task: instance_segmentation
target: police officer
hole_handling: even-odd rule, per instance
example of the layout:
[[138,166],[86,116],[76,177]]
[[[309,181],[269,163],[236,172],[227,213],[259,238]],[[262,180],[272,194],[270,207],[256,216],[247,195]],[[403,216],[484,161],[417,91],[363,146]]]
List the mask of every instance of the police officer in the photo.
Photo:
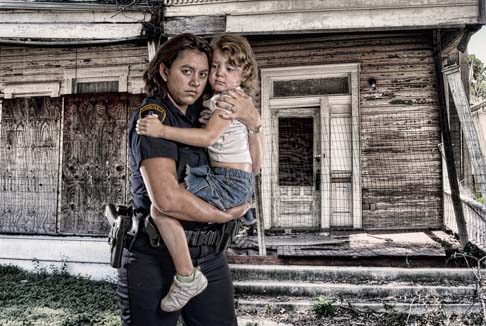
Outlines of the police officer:
[[[146,114],[157,114],[164,124],[185,128],[201,127],[198,121],[201,108],[200,98],[206,88],[211,51],[206,41],[196,36],[187,33],[175,36],[161,46],[144,74],[145,89],[148,96],[140,108],[133,113],[129,127],[129,154],[131,175],[131,190],[134,212],[142,219],[137,234],[128,241],[128,248],[123,252],[122,263],[118,273],[118,296],[121,309],[122,325],[151,326],[175,326],[180,313],[186,325],[236,325],[231,275],[222,249],[228,239],[223,233],[230,227],[210,221],[235,219],[243,215],[248,208],[247,204],[223,212],[179,187],[184,180],[186,165],[192,166],[209,165],[207,153],[205,149],[166,140],[137,135],[135,128],[137,119]],[[162,213],[179,219],[188,236],[189,247],[194,266],[199,267],[208,279],[208,287],[204,292],[194,298],[179,312],[165,312],[160,309],[159,302],[167,293],[175,275],[175,270],[170,255],[162,242],[158,247],[145,228],[151,205]],[[239,109],[229,117],[237,118],[245,124],[249,130],[261,125],[260,118],[250,98],[241,93],[231,92],[220,106],[228,110]],[[256,135],[249,139],[252,154],[261,152],[261,139]],[[262,165],[258,158],[254,159],[257,165]]]

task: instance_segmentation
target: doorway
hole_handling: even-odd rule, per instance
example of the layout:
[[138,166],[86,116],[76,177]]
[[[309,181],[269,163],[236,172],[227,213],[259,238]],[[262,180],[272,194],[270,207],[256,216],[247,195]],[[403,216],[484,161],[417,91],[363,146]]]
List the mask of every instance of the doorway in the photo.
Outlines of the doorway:
[[315,66],[262,69],[262,111],[266,156],[262,169],[262,212],[266,229],[298,229],[361,228],[361,191],[358,98],[358,75],[359,65],[343,65]]

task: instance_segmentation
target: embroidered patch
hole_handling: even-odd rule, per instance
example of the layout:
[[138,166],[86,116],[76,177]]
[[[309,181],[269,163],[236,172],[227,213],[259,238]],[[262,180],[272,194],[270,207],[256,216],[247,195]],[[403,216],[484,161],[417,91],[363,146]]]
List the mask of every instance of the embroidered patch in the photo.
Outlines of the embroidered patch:
[[151,103],[152,104],[147,104],[141,107],[140,109],[140,113],[139,118],[142,118],[149,115],[157,115],[160,121],[163,122],[166,118],[166,108],[162,105]]

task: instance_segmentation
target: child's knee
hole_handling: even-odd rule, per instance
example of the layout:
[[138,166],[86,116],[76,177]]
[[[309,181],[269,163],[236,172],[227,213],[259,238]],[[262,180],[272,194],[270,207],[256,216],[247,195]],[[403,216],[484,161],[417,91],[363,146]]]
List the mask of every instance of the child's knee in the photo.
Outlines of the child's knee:
[[166,215],[162,214],[159,213],[158,215],[152,216],[152,220],[153,219],[155,223],[166,223],[172,218]]

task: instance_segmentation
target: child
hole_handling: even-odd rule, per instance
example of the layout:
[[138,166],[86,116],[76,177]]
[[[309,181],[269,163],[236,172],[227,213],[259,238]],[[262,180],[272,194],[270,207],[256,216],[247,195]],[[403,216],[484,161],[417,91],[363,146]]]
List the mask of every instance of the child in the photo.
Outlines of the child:
[[[231,113],[217,107],[216,103],[224,91],[241,88],[248,94],[253,91],[253,83],[256,76],[256,60],[250,45],[244,37],[230,34],[224,34],[214,38],[211,43],[213,54],[209,77],[209,82],[215,95],[203,103],[212,114],[205,128],[195,129],[176,128],[164,125],[155,116],[142,118],[137,123],[137,132],[142,135],[166,139],[194,146],[207,147],[212,167],[201,166],[188,169],[185,181],[188,191],[222,210],[241,205],[246,201],[251,201],[253,190],[252,164],[248,141],[248,132],[256,133],[260,130],[250,131],[238,120],[229,120],[221,117],[217,110],[227,113]],[[165,311],[175,311],[181,309],[190,299],[203,291],[207,285],[207,280],[201,272],[193,267],[188,249],[183,253],[174,249],[187,242],[178,220],[161,214],[157,214],[151,218],[158,219],[156,225],[173,259],[175,255],[184,255],[184,265],[175,263],[176,275],[168,294],[161,300],[161,309]],[[252,216],[246,215],[246,224],[251,224],[255,221]],[[189,276],[186,271],[193,271]]]

